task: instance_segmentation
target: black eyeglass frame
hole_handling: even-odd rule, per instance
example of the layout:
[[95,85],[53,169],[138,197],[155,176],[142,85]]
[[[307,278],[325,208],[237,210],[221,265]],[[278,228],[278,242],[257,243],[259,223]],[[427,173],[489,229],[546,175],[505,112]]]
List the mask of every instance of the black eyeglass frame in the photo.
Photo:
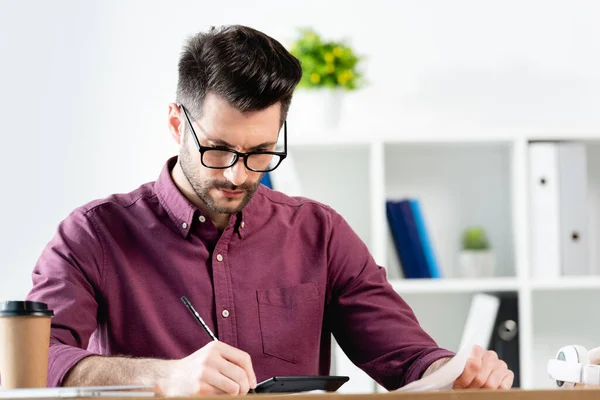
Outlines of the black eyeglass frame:
[[[206,168],[217,169],[226,169],[231,167],[236,164],[239,158],[242,157],[244,161],[245,168],[254,172],[269,172],[275,170],[287,156],[287,121],[284,120],[284,152],[266,151],[259,151],[243,153],[230,148],[219,148],[207,146],[202,146],[199,141],[190,119],[185,108],[182,104],[177,104],[183,112],[191,130],[194,141],[197,148],[200,153],[201,162]],[[234,155],[230,164],[226,166],[219,167],[209,166],[205,164],[203,158],[205,152],[210,150],[227,151]],[[247,157],[255,154],[266,155],[266,154],[279,156],[279,161],[274,167],[267,169],[259,170],[248,167]]]

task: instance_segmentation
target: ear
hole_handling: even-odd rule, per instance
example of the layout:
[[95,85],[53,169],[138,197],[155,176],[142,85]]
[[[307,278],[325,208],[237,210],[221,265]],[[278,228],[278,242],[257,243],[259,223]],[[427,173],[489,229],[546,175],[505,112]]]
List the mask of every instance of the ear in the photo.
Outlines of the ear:
[[181,109],[176,103],[169,103],[168,120],[168,126],[172,136],[179,146],[183,137],[185,118]]

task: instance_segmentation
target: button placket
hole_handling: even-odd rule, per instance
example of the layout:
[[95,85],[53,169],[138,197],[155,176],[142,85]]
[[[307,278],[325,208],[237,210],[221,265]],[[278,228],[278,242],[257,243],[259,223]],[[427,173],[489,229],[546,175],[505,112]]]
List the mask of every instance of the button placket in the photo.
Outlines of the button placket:
[[228,248],[232,234],[232,228],[224,230],[216,245],[212,256],[213,264],[212,272],[213,276],[215,300],[215,305],[217,309],[217,328],[219,332],[219,340],[222,340],[234,346],[237,346],[236,321],[234,313],[235,309],[232,291],[232,283],[229,268],[229,259],[226,259]]

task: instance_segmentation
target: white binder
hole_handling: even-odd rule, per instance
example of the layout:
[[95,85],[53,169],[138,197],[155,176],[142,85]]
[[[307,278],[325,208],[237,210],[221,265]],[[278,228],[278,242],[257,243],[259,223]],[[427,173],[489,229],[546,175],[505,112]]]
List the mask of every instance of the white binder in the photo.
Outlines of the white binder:
[[558,150],[555,143],[543,142],[536,142],[529,145],[529,193],[531,262],[532,276],[536,278],[556,278],[560,276],[561,253],[560,238],[560,218],[558,170]]
[[588,250],[587,207],[587,165],[585,144],[573,142],[532,142],[529,146],[529,178],[530,200],[529,207],[531,220],[530,229],[531,258],[532,276],[536,278],[551,279],[566,275],[584,275],[590,273]]
[[500,299],[496,296],[484,293],[476,293],[473,296],[463,331],[458,350],[463,350],[465,347],[477,345],[488,351],[490,341],[492,337],[500,304]]
[[560,233],[562,257],[562,266],[561,271],[564,276],[573,275],[589,275],[591,271],[589,261],[588,208],[587,194],[588,183],[586,150],[585,145],[580,143],[560,143],[558,147],[559,163],[559,175],[561,215],[560,220]]

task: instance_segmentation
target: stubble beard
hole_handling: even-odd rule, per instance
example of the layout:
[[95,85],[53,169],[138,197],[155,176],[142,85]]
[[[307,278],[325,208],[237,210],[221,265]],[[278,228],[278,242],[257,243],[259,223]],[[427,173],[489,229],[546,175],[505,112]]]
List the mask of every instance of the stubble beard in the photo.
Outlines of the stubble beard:
[[[180,165],[183,173],[194,191],[211,212],[219,214],[235,214],[241,211],[249,202],[258,188],[261,179],[254,183],[247,183],[237,186],[225,180],[202,180],[197,171],[198,168],[194,166],[193,159],[188,146],[182,146],[179,158]],[[210,189],[239,190],[244,190],[245,194],[241,202],[234,208],[217,204],[210,193]],[[223,201],[228,202],[234,202],[238,200],[224,198]]]

